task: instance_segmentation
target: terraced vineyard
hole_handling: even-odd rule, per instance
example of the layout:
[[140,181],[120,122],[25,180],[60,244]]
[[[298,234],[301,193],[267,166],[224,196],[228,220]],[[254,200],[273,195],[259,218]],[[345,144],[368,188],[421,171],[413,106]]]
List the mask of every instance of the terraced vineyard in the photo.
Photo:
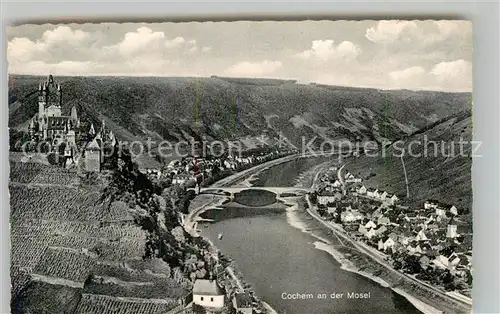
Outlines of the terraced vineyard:
[[78,283],[84,283],[88,277],[95,263],[95,258],[75,249],[50,247],[45,250],[39,262],[33,271],[34,274],[41,275],[53,278],[58,278],[72,281]]
[[93,314],[97,313],[102,314],[135,314],[139,313],[160,314],[164,314],[177,307],[178,303],[173,300],[151,300],[127,298],[116,298],[103,295],[83,294],[79,304],[74,314]]
[[43,238],[27,235],[29,236],[15,236],[11,238],[11,265],[13,266],[27,268],[34,268],[39,261],[47,246]]
[[[178,300],[186,295],[187,291],[171,277],[170,267],[165,262],[144,261],[147,232],[135,224],[127,203],[116,201],[110,204],[99,188],[80,186],[78,176],[74,173],[60,168],[34,163],[11,162],[11,180],[9,185],[11,210],[10,220],[11,240],[11,276],[13,307],[18,313],[37,313],[44,308],[49,313],[101,313],[126,314],[165,313],[179,306]],[[15,303],[22,303],[23,310]]]
[[10,161],[10,178],[11,182],[23,183],[46,184],[52,184],[66,186],[78,183],[78,178],[75,173],[65,169],[53,167],[37,163],[29,162],[25,163],[21,162],[16,162]]
[[23,183],[28,183],[32,180],[42,171],[45,166],[40,164],[34,163],[11,162],[10,163],[10,179],[12,182]]
[[57,187],[21,186],[10,185],[9,189],[11,196],[11,219],[15,220],[24,219],[34,219],[73,221],[98,221],[102,214],[102,204],[97,203],[101,195],[97,192],[93,192],[77,189]]

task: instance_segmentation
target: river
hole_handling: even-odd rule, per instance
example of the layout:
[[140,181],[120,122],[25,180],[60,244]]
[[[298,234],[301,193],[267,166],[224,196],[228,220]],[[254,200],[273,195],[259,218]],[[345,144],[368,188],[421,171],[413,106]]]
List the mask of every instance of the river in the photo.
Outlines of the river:
[[[340,264],[328,253],[315,247],[321,242],[311,232],[303,232],[297,225],[307,226],[311,221],[299,207],[292,210],[275,211],[271,214],[259,215],[221,219],[203,229],[203,235],[211,239],[221,252],[233,259],[247,282],[251,283],[257,295],[280,313],[319,313],[363,313],[368,311],[374,313],[420,313],[408,300],[387,288],[365,277],[342,269]],[[294,161],[269,168],[252,181],[254,186],[294,186],[301,173],[311,167],[325,160],[311,160]],[[216,239],[219,232],[224,234],[222,240]],[[366,298],[353,298],[357,296],[363,296]],[[325,247],[324,243],[318,246]],[[297,214],[292,211],[302,212]]]

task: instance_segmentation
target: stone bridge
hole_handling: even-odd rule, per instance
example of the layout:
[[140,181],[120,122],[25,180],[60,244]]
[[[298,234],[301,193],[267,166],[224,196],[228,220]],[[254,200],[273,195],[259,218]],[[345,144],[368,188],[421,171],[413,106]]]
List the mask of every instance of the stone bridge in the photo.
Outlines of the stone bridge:
[[234,195],[240,192],[245,191],[266,191],[274,193],[277,197],[294,196],[301,196],[313,191],[309,188],[297,187],[210,187],[208,188],[200,188],[200,194],[213,194],[234,197]]

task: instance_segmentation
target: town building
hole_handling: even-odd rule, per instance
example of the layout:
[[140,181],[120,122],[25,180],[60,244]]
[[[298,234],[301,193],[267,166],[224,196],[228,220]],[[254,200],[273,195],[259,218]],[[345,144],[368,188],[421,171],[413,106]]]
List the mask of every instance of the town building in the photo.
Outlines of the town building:
[[367,193],[367,190],[365,186],[362,186],[360,187],[355,191],[359,194],[364,195]]
[[368,187],[366,194],[369,197],[378,199],[380,196],[379,191],[377,189],[369,188]]
[[193,286],[193,303],[203,307],[209,310],[218,310],[222,309],[225,305],[225,295],[222,289],[219,285],[216,280],[197,279]]
[[340,201],[342,197],[342,195],[338,190],[331,187],[326,187],[318,193],[317,198],[317,200],[318,204],[325,205],[336,202],[336,201]]
[[358,211],[356,210],[349,209],[341,213],[341,221],[344,222],[352,222],[362,220],[364,217],[364,215]]

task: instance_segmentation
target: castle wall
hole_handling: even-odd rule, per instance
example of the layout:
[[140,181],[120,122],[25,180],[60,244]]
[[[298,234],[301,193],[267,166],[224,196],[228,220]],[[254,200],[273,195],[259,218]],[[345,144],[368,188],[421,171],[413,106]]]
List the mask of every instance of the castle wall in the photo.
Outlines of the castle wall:
[[46,115],[49,117],[60,117],[61,115],[61,108],[58,106],[51,106],[46,109]]

